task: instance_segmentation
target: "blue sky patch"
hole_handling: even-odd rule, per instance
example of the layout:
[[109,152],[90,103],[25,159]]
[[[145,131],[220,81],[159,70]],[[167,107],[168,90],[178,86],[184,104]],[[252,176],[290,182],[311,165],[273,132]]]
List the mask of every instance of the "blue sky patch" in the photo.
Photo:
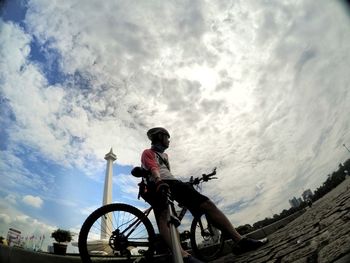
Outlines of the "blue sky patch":
[[3,6],[2,14],[2,18],[6,21],[10,21],[14,22],[18,24],[23,28],[25,27],[24,18],[25,20],[25,15],[27,11],[27,1],[25,0],[5,0]]

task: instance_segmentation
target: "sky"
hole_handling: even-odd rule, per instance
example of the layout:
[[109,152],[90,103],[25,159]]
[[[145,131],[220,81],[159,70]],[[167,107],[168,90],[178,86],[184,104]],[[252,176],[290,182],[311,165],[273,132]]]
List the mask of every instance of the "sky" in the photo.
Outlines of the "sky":
[[[141,208],[147,207],[146,203],[137,200],[137,180],[130,175],[130,169],[140,164],[140,154],[150,145],[145,132],[155,126],[165,127],[172,134],[168,151],[173,174],[183,180],[209,172],[216,166],[219,179],[202,186],[202,192],[213,200],[225,213],[234,225],[251,224],[289,208],[288,200],[308,189],[314,190],[350,156],[343,144],[350,145],[350,76],[348,72],[350,65],[350,13],[342,1],[241,0],[233,1],[202,1],[192,0],[170,1],[80,1],[11,0],[1,2],[0,37],[0,235],[6,236],[9,226],[21,230],[24,236],[45,236],[45,245],[51,243],[50,234],[54,229],[60,227],[77,233],[88,214],[101,205],[106,167],[104,156],[112,148],[117,157],[113,167],[113,201],[131,204]],[[188,228],[188,218],[181,227]]]

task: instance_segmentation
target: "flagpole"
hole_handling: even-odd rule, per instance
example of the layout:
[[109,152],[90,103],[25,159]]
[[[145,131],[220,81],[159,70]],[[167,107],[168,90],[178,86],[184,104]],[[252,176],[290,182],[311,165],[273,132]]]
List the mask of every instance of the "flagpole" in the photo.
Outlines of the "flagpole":
[[42,250],[43,241],[44,241],[45,236],[44,233],[41,239],[40,250]]

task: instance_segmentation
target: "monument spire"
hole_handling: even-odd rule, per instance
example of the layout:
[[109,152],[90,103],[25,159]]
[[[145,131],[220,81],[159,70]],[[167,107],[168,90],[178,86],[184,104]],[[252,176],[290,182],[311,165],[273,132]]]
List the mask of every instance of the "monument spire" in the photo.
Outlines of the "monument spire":
[[[105,179],[104,187],[103,200],[103,205],[106,205],[112,203],[112,187],[113,167],[113,163],[117,158],[117,156],[113,153],[113,149],[111,148],[109,152],[106,154],[104,158],[107,162],[106,172]],[[101,239],[107,239],[109,235],[108,231],[112,229],[111,225],[112,223],[111,218],[104,218],[103,216],[101,224]]]

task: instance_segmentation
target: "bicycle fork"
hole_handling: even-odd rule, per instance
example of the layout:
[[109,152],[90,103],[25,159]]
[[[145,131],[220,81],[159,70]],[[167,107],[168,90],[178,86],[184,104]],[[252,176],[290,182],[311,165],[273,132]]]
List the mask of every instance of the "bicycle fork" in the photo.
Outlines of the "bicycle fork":
[[169,217],[168,220],[168,224],[170,231],[171,240],[172,248],[172,253],[173,263],[183,263],[183,260],[181,250],[181,246],[179,236],[176,227],[177,227],[181,224],[180,223],[179,219],[175,216],[174,209],[174,205],[173,201],[168,198],[168,213]]

